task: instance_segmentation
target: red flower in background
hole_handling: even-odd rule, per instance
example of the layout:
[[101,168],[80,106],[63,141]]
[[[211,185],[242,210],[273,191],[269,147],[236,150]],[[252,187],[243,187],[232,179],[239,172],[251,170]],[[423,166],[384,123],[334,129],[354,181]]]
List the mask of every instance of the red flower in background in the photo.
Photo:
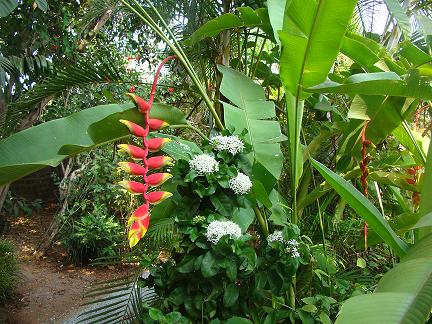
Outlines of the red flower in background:
[[131,86],[129,89],[129,91],[130,93],[134,93],[136,90],[135,86]]
[[174,89],[173,87],[169,87],[168,90],[168,91],[171,95],[172,93],[173,95]]

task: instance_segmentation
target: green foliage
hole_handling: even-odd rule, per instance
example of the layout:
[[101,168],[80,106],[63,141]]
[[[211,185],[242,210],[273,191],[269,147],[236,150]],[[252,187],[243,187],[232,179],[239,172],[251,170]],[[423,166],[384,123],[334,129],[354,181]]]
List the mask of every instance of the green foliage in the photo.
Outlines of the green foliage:
[[6,214],[16,218],[22,214],[29,216],[31,216],[35,211],[36,213],[42,209],[42,202],[39,198],[28,202],[25,198],[19,197],[15,197],[9,192],[5,200],[3,207]]
[[19,282],[19,266],[17,258],[16,253],[15,247],[10,242],[0,238],[0,303],[4,302],[6,298],[10,297],[15,289]]
[[257,180],[261,181],[265,186],[269,193],[274,187],[276,180],[279,177],[282,167],[283,158],[279,143],[287,139],[281,132],[280,126],[278,122],[274,120],[269,120],[276,117],[274,104],[265,100],[263,89],[258,85],[244,75],[232,69],[222,66],[218,66],[219,70],[223,75],[220,92],[235,105],[223,102],[226,125],[228,129],[235,129],[237,133],[241,133],[245,128],[247,131],[246,138],[246,142],[252,146],[251,160],[254,174]]
[[[47,166],[56,166],[65,158],[91,149],[106,143],[131,136],[127,128],[117,120],[124,119],[137,123],[142,123],[142,116],[131,103],[122,105],[112,104],[90,108],[66,117],[46,123],[15,134],[1,141],[0,148],[3,153],[0,158],[0,184],[9,183]],[[172,124],[185,124],[184,115],[176,108],[162,104],[155,104],[150,117],[163,119]],[[33,144],[27,147],[25,143],[29,141]]]
[[432,304],[432,270],[431,252],[432,236],[429,235],[412,247],[407,254],[396,267],[385,274],[379,283],[375,293],[352,298],[347,301],[342,308],[337,323],[362,323],[366,321],[373,323],[424,323],[430,315],[430,311]]
[[112,159],[112,152],[106,147],[90,153],[80,156],[87,167],[68,183],[62,184],[69,186],[68,207],[63,213],[57,215],[62,225],[59,238],[69,255],[72,262],[79,264],[88,263],[100,257],[110,257],[118,254],[123,238],[123,230],[122,225],[123,219],[132,208],[131,201],[125,200],[118,190],[117,186],[112,183],[119,179],[115,171],[117,161]]
[[381,237],[388,244],[401,256],[405,255],[408,249],[407,244],[401,240],[391,228],[384,218],[372,203],[365,197],[354,187],[348,182],[327,168],[317,161],[311,161],[314,166],[322,175],[326,180],[358,213]]
[[[229,319],[234,315],[246,317],[250,313],[256,322],[260,318],[270,318],[277,313],[278,318],[288,318],[292,312],[288,310],[282,310],[277,311],[271,308],[272,299],[283,304],[291,283],[291,278],[295,273],[297,269],[308,257],[308,247],[301,242],[299,250],[302,255],[301,259],[291,257],[285,244],[277,241],[269,244],[261,243],[257,237],[245,234],[236,239],[229,236],[222,236],[216,244],[209,243],[206,234],[208,224],[215,220],[225,220],[220,215],[211,214],[204,217],[197,216],[191,220],[179,220],[178,226],[182,237],[177,251],[172,251],[169,259],[150,265],[150,276],[146,281],[146,285],[150,286],[154,285],[155,291],[161,299],[160,309],[164,312],[178,311],[191,320],[203,320],[207,322],[215,319],[224,320]],[[298,229],[293,227],[284,231],[284,240],[296,239],[300,242]]]
[[220,16],[207,22],[193,33],[187,40],[187,44],[194,45],[205,38],[218,36],[224,30],[242,27],[259,27],[271,35],[271,29],[266,8],[261,8],[254,10],[249,7],[238,7],[239,16],[229,13]]
[[107,210],[102,209],[100,205],[95,205],[93,210],[88,214],[84,215],[70,227],[67,227],[67,233],[63,233],[61,240],[63,245],[69,253],[69,255],[74,263],[87,263],[97,258],[115,256],[118,252],[118,245],[122,242],[121,227],[118,221],[113,217],[106,216]]

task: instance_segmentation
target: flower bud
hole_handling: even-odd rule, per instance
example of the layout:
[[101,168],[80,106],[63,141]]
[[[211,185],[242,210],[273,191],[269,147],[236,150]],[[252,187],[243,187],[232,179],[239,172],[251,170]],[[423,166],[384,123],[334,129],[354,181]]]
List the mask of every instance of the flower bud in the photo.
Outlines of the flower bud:
[[164,191],[155,191],[153,192],[147,193],[146,197],[148,202],[151,204],[156,204],[160,203],[166,199],[172,196],[172,193]]
[[146,177],[148,185],[153,186],[158,186],[162,184],[169,179],[172,178],[172,175],[168,173],[156,173],[148,176]]
[[145,184],[139,182],[133,181],[128,181],[124,180],[117,183],[131,193],[134,194],[140,194],[145,193],[146,189],[147,189]]
[[134,123],[126,120],[119,120],[122,124],[126,125],[131,133],[136,136],[139,137],[146,137],[148,133],[145,129],[137,124]]
[[170,157],[166,156],[156,156],[148,159],[147,160],[147,164],[149,169],[158,169],[168,165],[173,165],[172,161],[174,160]]
[[141,113],[145,113],[149,111],[151,108],[150,104],[146,101],[135,94],[133,93],[126,93],[127,96],[129,96]]
[[169,126],[170,125],[166,122],[162,120],[158,119],[149,119],[148,121],[150,129],[153,131],[160,130]]
[[128,153],[132,158],[137,159],[143,159],[145,155],[145,151],[141,148],[133,145],[123,144],[119,144],[118,146],[119,150]]
[[172,141],[171,139],[167,138],[154,138],[147,140],[147,142],[148,150],[151,152],[156,152],[160,150],[163,146],[166,143]]
[[129,162],[119,162],[118,164],[120,168],[121,169],[126,172],[130,174],[135,175],[144,176],[146,173],[146,169],[142,166],[138,164]]

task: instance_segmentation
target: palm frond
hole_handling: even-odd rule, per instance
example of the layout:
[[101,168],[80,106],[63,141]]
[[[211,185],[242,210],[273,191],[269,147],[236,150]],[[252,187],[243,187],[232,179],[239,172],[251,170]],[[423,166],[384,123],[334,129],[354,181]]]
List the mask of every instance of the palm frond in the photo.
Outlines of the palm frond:
[[85,296],[89,301],[81,305],[86,307],[83,312],[79,315],[77,323],[84,323],[88,324],[97,323],[125,323],[140,322],[142,315],[144,304],[153,304],[158,298],[153,289],[146,287],[142,288],[139,282],[145,273],[140,270],[137,274],[100,282],[94,285],[93,287]]
[[159,247],[170,245],[175,236],[177,232],[174,218],[166,218],[153,223],[149,228],[149,230],[147,234],[147,238],[146,242],[153,248],[161,248]]
[[7,115],[1,120],[4,120],[0,126],[1,128],[5,129],[18,124],[20,119],[35,107],[35,105],[52,96],[57,95],[70,88],[77,88],[97,84],[105,84],[115,82],[122,82],[122,77],[118,65],[116,65],[107,58],[90,61],[86,61],[82,60],[75,64],[71,64],[64,67],[34,86],[33,88],[26,92],[15,102],[8,107]]
[[45,56],[39,55],[35,55],[33,56],[10,56],[8,57],[0,56],[0,88],[3,89],[7,85],[8,77],[17,80],[21,76],[26,74],[35,73],[42,75],[50,70],[51,66],[50,62],[46,58]]

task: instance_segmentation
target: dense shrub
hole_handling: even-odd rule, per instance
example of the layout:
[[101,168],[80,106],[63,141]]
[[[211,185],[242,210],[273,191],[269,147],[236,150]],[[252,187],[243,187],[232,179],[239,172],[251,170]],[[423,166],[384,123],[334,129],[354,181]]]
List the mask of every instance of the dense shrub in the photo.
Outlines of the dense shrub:
[[131,200],[126,198],[118,191],[116,173],[117,162],[112,156],[112,147],[105,147],[92,152],[81,155],[77,164],[81,169],[71,181],[67,184],[70,188],[68,198],[68,208],[58,216],[63,225],[59,236],[60,240],[67,251],[72,262],[79,264],[84,264],[92,261],[99,257],[115,256],[118,252],[123,233],[121,222],[130,209]]
[[9,242],[0,238],[0,303],[4,301],[6,298],[10,297],[19,280],[18,271],[19,270],[18,263],[14,246]]

